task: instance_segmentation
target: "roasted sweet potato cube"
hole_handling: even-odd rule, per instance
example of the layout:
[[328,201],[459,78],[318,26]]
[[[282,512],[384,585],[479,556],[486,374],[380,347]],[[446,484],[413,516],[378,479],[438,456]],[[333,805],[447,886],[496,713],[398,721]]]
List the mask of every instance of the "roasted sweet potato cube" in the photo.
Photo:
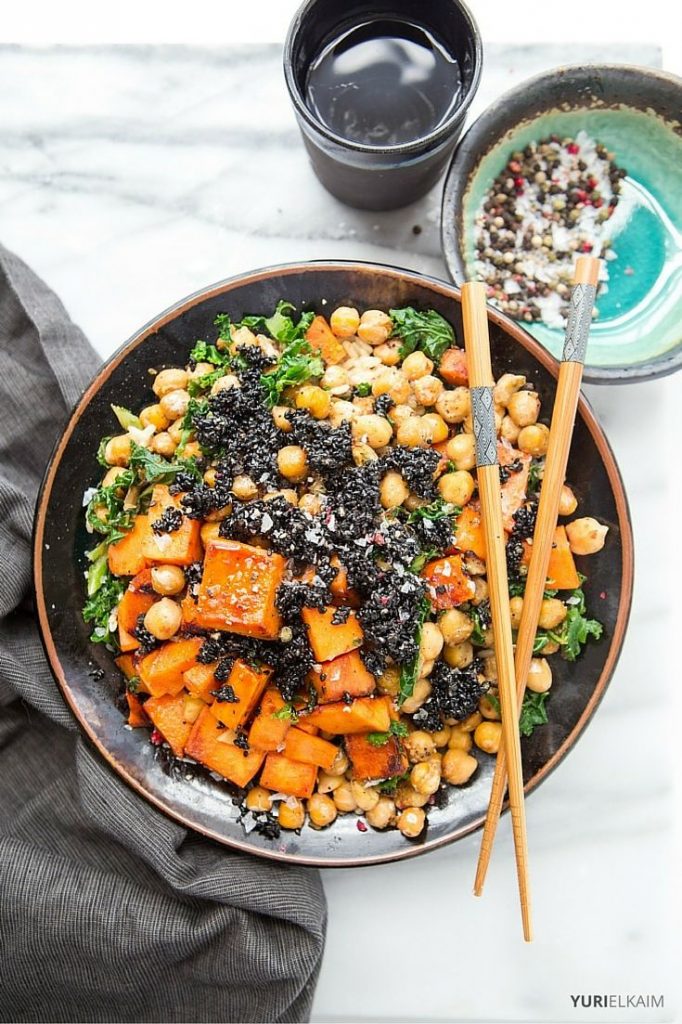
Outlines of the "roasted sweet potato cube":
[[175,695],[166,695],[158,697],[149,697],[144,706],[145,712],[170,746],[175,756],[179,758],[184,756],[185,748],[193,723],[185,721],[184,715],[185,703],[185,692],[180,692]]
[[144,553],[143,547],[145,539],[150,531],[149,523],[147,515],[138,515],[134,518],[132,527],[122,538],[109,546],[108,551],[108,566],[111,573],[120,576],[135,576],[149,566],[150,562]]
[[422,576],[426,581],[428,586],[430,599],[434,609],[441,610],[455,607],[469,600],[475,594],[475,587],[472,580],[463,572],[461,556],[454,554],[433,561],[427,564],[422,572]]
[[354,612],[350,611],[345,621],[335,625],[332,620],[340,609],[328,606],[323,612],[313,608],[303,608],[302,617],[308,631],[309,641],[317,662],[326,662],[357,648],[362,644],[364,634]]
[[272,752],[267,755],[260,779],[260,784],[265,788],[276,792],[280,792],[303,799],[308,798],[312,795],[316,781],[318,769],[314,765],[297,762],[282,754]]
[[498,442],[497,447],[499,466],[518,466],[509,475],[507,479],[501,486],[501,498],[504,529],[509,532],[514,528],[514,514],[526,501],[528,477],[531,460],[531,455],[522,452],[503,442]]
[[466,353],[465,350],[457,347],[452,347],[443,353],[438,369],[439,374],[446,382],[452,386],[460,386],[468,384],[468,373]]
[[195,696],[210,704],[214,699],[211,691],[219,689],[220,685],[215,679],[215,670],[217,666],[217,661],[210,664],[203,664],[199,663],[194,665],[183,674],[184,684],[190,693]]
[[197,602],[190,594],[186,594],[180,603],[182,614],[182,623],[184,628],[195,626],[199,626],[198,617],[198,606]]
[[346,751],[352,765],[353,778],[363,781],[386,779],[402,774],[408,769],[408,759],[401,744],[394,736],[390,736],[385,744],[377,745],[370,742],[366,734],[348,735],[345,740]]
[[156,485],[153,491],[151,504],[149,510],[149,529],[143,540],[142,549],[146,558],[157,563],[182,565],[188,565],[201,559],[202,549],[200,534],[201,525],[199,521],[183,515],[181,526],[172,532],[154,533],[153,523],[162,517],[168,508],[174,508],[181,511],[181,495],[171,495],[166,485]]
[[158,597],[152,590],[151,581],[151,569],[145,569],[132,580],[122,597],[117,609],[119,636],[119,647],[123,652],[134,650],[139,646],[139,642],[133,635],[139,616],[145,614]]
[[317,736],[311,735],[304,731],[297,728],[291,728],[286,735],[284,751],[285,755],[295,761],[314,765],[328,771],[333,765],[338,753],[338,748],[332,743]]
[[276,717],[277,713],[286,705],[280,693],[275,687],[270,687],[264,692],[260,707],[248,734],[248,741],[251,746],[264,751],[276,751],[282,747],[287,733],[292,725],[292,717],[280,718]]
[[146,714],[143,704],[137,695],[127,690],[125,695],[129,711],[127,724],[134,728],[141,727],[149,725],[149,719]]
[[195,664],[197,655],[204,641],[199,637],[169,641],[140,660],[138,667],[138,673],[148,692],[157,697],[167,694],[175,695],[184,687],[184,673]]
[[283,578],[286,563],[284,558],[256,547],[225,539],[215,539],[207,545],[202,581],[199,590],[197,624],[207,629],[220,629],[263,639],[276,639],[281,625],[281,620],[275,604],[276,592]]
[[375,679],[365,666],[358,650],[353,650],[330,661],[323,662],[311,671],[310,678],[317,692],[319,704],[340,701],[346,693],[354,697],[367,696],[375,690]]
[[271,673],[269,667],[258,671],[239,659],[234,662],[226,684],[234,694],[235,700],[222,700],[218,696],[210,709],[216,718],[229,728],[236,729],[245,723],[255,708],[266,686]]
[[323,360],[328,366],[345,361],[347,355],[342,343],[334,335],[326,319],[320,315],[316,315],[305,334],[306,339],[312,348],[320,352]]
[[305,721],[328,733],[342,735],[367,732],[386,732],[390,729],[391,717],[390,708],[391,702],[389,696],[367,697],[358,698],[348,704],[342,702],[320,705],[307,715]]
[[[547,587],[551,589],[575,589],[580,586],[580,580],[569,544],[565,527],[559,526],[555,529],[547,573]],[[523,548],[522,564],[529,565],[532,551],[532,544],[524,539]]]
[[481,559],[486,560],[486,549],[484,531],[479,504],[470,503],[463,508],[454,525],[454,542],[457,549],[462,552],[471,552]]
[[261,767],[265,754],[261,751],[252,749],[246,751],[230,742],[231,733],[220,724],[207,707],[200,714],[193,726],[185,747],[185,754],[242,788],[248,784]]

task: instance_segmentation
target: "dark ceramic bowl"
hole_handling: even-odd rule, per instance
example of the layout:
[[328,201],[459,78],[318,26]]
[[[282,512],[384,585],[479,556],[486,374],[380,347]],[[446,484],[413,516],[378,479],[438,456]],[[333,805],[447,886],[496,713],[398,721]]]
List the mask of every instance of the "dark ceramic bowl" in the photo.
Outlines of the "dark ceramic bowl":
[[[657,377],[676,371],[682,363],[682,79],[662,72],[628,65],[563,66],[525,81],[493,103],[465,134],[456,151],[447,174],[442,205],[442,243],[447,267],[456,284],[475,277],[473,232],[475,215],[488,189],[513,152],[554,133],[574,137],[580,129],[615,153],[615,161],[628,172],[613,223],[613,246],[618,258],[608,264],[608,291],[598,297],[599,317],[592,326],[584,379],[591,383],[620,383]],[[537,322],[526,328],[557,357],[563,346],[562,331]]]
[[[114,703],[120,680],[110,652],[90,643],[80,612],[84,597],[84,551],[92,541],[85,529],[81,496],[102,474],[94,456],[97,442],[111,421],[110,403],[138,409],[149,401],[149,367],[183,364],[195,339],[209,336],[215,315],[226,310],[237,321],[244,315],[273,308],[281,297],[301,307],[332,309],[339,304],[386,308],[410,304],[436,309],[452,321],[461,340],[460,292],[446,284],[401,270],[367,264],[335,262],[279,266],[219,283],[180,302],[142,329],[104,365],[75,408],[50,461],[38,503],[34,543],[36,603],[46,652],[57,681],[83,730],[111,767],[146,799],[188,827],[224,843],[261,856],[327,866],[361,865],[410,857],[453,841],[481,825],[486,809],[494,761],[481,753],[481,766],[467,787],[450,791],[448,806],[430,813],[428,829],[419,841],[408,841],[398,832],[359,831],[355,815],[341,817],[329,830],[303,829],[301,835],[286,833],[275,843],[241,829],[228,785],[200,776],[191,781],[169,777],[154,758],[146,730],[129,730]],[[523,744],[526,787],[532,791],[568,752],[595,711],[614,670],[622,644],[630,607],[633,567],[632,534],[621,477],[607,441],[587,403],[581,399],[569,473],[584,510],[610,526],[605,548],[582,567],[589,573],[586,590],[590,610],[605,624],[603,639],[589,645],[577,666],[554,659],[554,684],[550,706],[550,721]],[[497,375],[510,369],[526,374],[541,394],[545,418],[551,413],[557,363],[533,339],[505,317],[489,311],[494,368]]]

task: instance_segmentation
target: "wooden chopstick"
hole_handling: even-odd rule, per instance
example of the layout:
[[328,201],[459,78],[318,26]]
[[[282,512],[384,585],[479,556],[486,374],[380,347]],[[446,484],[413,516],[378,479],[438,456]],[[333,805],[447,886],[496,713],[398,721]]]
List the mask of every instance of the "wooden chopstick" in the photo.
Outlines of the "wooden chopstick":
[[[562,361],[560,365],[543,478],[515,653],[515,665],[517,688],[517,707],[522,705],[545,586],[554,533],[557,523],[561,490],[564,482],[578,402],[588,335],[601,261],[595,257],[581,256],[576,263]],[[489,863],[507,782],[507,762],[504,745],[498,753],[487,815],[483,833],[473,892],[481,895]]]
[[462,286],[462,310],[476,452],[477,477],[487,554],[487,570],[501,711],[503,746],[507,752],[511,812],[524,939],[530,942],[532,938],[526,826],[514,661],[501,500],[501,495],[493,396],[493,379],[490,353],[485,286],[477,281]]

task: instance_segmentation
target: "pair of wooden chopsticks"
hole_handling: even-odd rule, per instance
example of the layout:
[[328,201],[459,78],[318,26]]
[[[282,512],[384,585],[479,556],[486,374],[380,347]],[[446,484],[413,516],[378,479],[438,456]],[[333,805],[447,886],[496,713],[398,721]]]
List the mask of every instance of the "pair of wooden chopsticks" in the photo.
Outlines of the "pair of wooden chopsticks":
[[547,574],[579,396],[586,347],[601,260],[591,257],[577,258],[563,356],[560,367],[539,504],[516,647],[514,655],[511,626],[495,420],[491,361],[484,285],[472,282],[462,287],[462,308],[476,450],[478,484],[487,553],[487,569],[502,725],[502,743],[499,749],[473,892],[481,894],[508,781],[524,939],[533,939],[528,871],[528,852],[518,718],[527,680]]

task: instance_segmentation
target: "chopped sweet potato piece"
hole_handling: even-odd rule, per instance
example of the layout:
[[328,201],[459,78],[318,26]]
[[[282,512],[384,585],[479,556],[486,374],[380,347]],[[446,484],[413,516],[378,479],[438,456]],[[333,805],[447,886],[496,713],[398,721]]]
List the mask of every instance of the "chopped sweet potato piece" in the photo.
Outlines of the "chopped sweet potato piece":
[[515,463],[520,465],[519,469],[510,473],[509,477],[501,486],[501,498],[504,529],[509,532],[513,529],[514,523],[513,515],[524,503],[526,499],[527,487],[531,456],[516,449],[504,442],[498,442],[497,449],[499,466],[509,466]]
[[153,592],[151,584],[151,569],[145,569],[136,575],[123,595],[117,609],[119,636],[119,646],[123,652],[133,650],[139,646],[139,642],[133,634],[139,616],[144,615],[159,596]]
[[198,625],[198,607],[197,602],[188,592],[180,603],[182,614],[182,621],[183,627],[190,627]]
[[347,704],[343,702],[320,705],[307,715],[305,721],[328,733],[342,735],[374,731],[385,732],[389,730],[391,721],[390,706],[391,702],[388,696],[380,697],[361,697]]
[[248,741],[251,746],[264,751],[276,751],[282,747],[287,733],[292,725],[292,718],[275,718],[277,713],[286,705],[280,693],[274,686],[265,690],[258,713],[255,718],[248,734]]
[[434,609],[441,610],[455,607],[470,599],[476,593],[473,581],[463,572],[461,556],[456,553],[430,562],[426,565],[421,575],[426,580],[429,590],[430,599]]
[[167,694],[175,695],[184,687],[184,673],[195,664],[197,655],[203,642],[202,638],[189,638],[169,641],[141,659],[138,666],[138,674],[152,696],[158,697]]
[[185,754],[242,788],[250,782],[261,767],[265,756],[264,752],[252,749],[246,751],[229,741],[229,730],[224,729],[207,707],[201,713],[192,727],[185,748]]
[[210,629],[220,629],[263,639],[276,639],[281,625],[281,620],[275,604],[276,592],[283,578],[286,563],[284,558],[256,547],[225,539],[215,539],[207,545],[202,581],[200,585],[196,621],[198,625]]
[[220,685],[216,680],[214,675],[217,665],[217,661],[210,664],[196,664],[183,673],[184,684],[188,690],[192,695],[200,698],[207,703],[212,703],[213,699],[212,691],[218,689]]
[[439,374],[446,382],[452,386],[459,386],[468,385],[468,375],[467,362],[465,350],[457,347],[452,347],[444,352],[439,365],[438,370]]
[[350,611],[345,622],[338,624],[333,624],[332,620],[339,610],[335,607],[329,607],[322,611],[312,608],[303,608],[302,617],[308,631],[308,636],[316,661],[323,662],[331,660],[361,646],[364,634],[354,612]]
[[285,755],[295,761],[314,765],[328,771],[333,765],[338,753],[338,748],[332,743],[297,728],[291,728],[286,735],[284,751]]
[[306,717],[300,717],[297,723],[297,728],[302,731],[314,736],[319,732],[318,727],[308,722]]
[[293,760],[283,754],[272,752],[267,754],[260,779],[260,784],[265,788],[276,792],[280,792],[303,799],[308,798],[312,795],[316,781],[318,769],[315,765],[301,763]]
[[181,495],[171,495],[166,485],[156,485],[153,491],[151,504],[149,510],[149,529],[143,540],[142,549],[145,557],[151,561],[165,564],[188,565],[201,559],[202,549],[200,534],[201,523],[184,515],[179,529],[159,534],[154,532],[152,525],[156,520],[160,519],[168,508],[181,509]]
[[346,751],[352,765],[352,773],[354,778],[363,781],[386,779],[402,774],[408,769],[408,759],[402,745],[394,736],[390,737],[384,745],[373,745],[368,739],[366,734],[348,735],[345,740]]
[[327,703],[341,700],[346,693],[354,697],[367,696],[375,690],[375,677],[367,670],[358,651],[353,650],[330,661],[323,662],[311,671],[310,678],[317,692],[319,703]]
[[137,675],[137,671],[134,660],[133,655],[129,653],[125,653],[115,658],[115,663],[126,679],[130,679]]
[[126,690],[126,699],[129,711],[127,724],[134,728],[143,727],[149,725],[149,719],[145,711],[145,707],[136,694]]
[[333,333],[326,319],[320,315],[316,315],[305,334],[306,339],[312,348],[320,352],[323,360],[327,365],[337,364],[344,361],[347,354],[342,344]]
[[[547,588],[552,589],[575,589],[580,586],[580,578],[575,565],[573,555],[570,549],[565,527],[557,525],[554,535],[547,573]],[[523,546],[522,564],[529,565],[532,551],[532,544],[524,539]]]
[[149,523],[147,515],[138,515],[134,518],[132,528],[119,540],[109,546],[108,551],[108,568],[112,574],[120,576],[135,576],[149,566],[150,562],[144,553],[143,547],[145,539],[150,530]]
[[185,692],[180,692],[175,695],[168,694],[157,697],[150,697],[144,706],[144,710],[154,725],[168,743],[176,757],[180,758],[184,756],[186,744],[192,728],[192,723],[185,721],[184,713],[185,705]]
[[236,701],[222,701],[217,697],[211,708],[213,715],[226,726],[232,729],[236,729],[248,719],[256,706],[267,684],[271,672],[269,668],[262,670],[255,670],[244,662],[238,659],[233,664],[227,683],[235,695]]
[[470,503],[463,507],[461,512],[455,521],[454,532],[455,547],[462,552],[471,552],[485,561],[486,555],[485,539],[479,503]]

